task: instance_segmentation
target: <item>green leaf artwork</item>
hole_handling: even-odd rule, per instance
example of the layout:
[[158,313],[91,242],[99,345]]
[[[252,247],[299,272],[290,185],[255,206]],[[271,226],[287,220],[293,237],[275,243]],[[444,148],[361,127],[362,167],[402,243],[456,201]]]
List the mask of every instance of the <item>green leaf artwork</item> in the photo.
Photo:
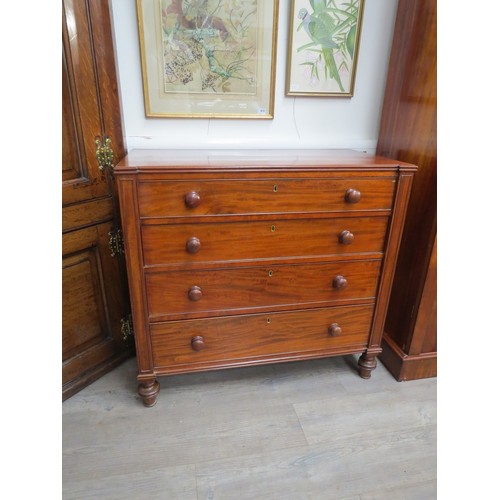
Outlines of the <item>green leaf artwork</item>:
[[316,92],[328,95],[352,95],[352,91],[356,59],[357,45],[359,37],[362,4],[362,0],[295,0],[293,11],[294,19],[291,20],[291,44],[289,58],[288,94],[312,93]]
[[161,12],[163,55],[163,83],[165,92],[183,93],[255,94],[257,90],[256,80],[257,70],[258,4],[257,0],[161,0]]

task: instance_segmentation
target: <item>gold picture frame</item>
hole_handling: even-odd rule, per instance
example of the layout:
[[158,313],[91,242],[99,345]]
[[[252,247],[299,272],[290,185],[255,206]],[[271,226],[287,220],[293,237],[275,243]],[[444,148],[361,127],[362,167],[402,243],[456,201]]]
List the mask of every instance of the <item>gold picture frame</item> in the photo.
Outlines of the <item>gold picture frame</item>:
[[145,109],[146,117],[175,118],[229,118],[272,119],[274,115],[275,76],[278,12],[279,0],[136,0]]
[[300,96],[353,97],[354,88],[364,6],[364,0],[291,0],[287,65],[286,96]]

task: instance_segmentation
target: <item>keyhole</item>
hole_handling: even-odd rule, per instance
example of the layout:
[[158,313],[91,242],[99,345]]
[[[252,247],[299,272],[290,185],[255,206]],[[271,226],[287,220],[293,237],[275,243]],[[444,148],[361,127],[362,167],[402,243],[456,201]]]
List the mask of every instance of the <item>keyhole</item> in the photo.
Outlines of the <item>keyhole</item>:
[[273,270],[269,270],[268,274],[270,278],[271,277],[273,276]]
[[273,186],[273,191],[276,192],[278,191],[278,186],[276,185]]
[[271,318],[267,318],[266,320],[267,324],[270,324],[271,322]]
[[275,232],[276,231],[276,227],[277,226],[273,225],[271,227],[271,232]]

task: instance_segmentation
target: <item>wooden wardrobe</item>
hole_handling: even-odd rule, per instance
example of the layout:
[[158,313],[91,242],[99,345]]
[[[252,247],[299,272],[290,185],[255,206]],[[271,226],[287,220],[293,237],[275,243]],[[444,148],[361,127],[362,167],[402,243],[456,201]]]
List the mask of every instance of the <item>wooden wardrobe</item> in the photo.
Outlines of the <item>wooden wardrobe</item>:
[[437,208],[437,166],[436,113],[437,103],[436,66],[437,10],[436,0],[399,0],[399,2],[378,143],[377,154],[388,156],[418,165],[419,169],[415,177],[404,229],[386,321],[381,359],[397,380],[407,380],[436,376],[437,372]]
[[107,0],[63,0],[62,25],[62,222],[63,229],[62,244],[62,395],[64,400],[116,366],[133,352],[133,342],[130,338],[131,325],[129,321],[130,310],[124,263],[120,242],[119,213],[112,168],[125,154],[117,85],[109,5]]

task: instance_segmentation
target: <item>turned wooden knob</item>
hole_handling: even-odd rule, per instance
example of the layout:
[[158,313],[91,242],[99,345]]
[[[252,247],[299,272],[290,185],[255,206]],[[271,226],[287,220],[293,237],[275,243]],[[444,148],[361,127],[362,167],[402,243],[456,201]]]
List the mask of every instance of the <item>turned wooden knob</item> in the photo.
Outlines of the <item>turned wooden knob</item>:
[[339,241],[341,244],[348,245],[352,244],[354,240],[354,236],[353,233],[347,230],[343,230],[339,235]]
[[188,296],[191,301],[199,301],[202,297],[202,291],[200,287],[198,286],[193,286],[189,289],[188,294]]
[[191,342],[191,346],[193,350],[198,351],[202,350],[205,346],[203,337],[201,336],[196,336],[192,338]]
[[185,195],[185,203],[188,208],[196,208],[201,203],[201,199],[200,194],[194,191],[191,191]]
[[201,248],[201,243],[199,239],[195,237],[192,237],[187,240],[186,245],[186,249],[188,253],[194,254],[198,252]]
[[353,204],[359,202],[361,197],[361,192],[357,190],[351,188],[346,191],[345,196],[345,201]]
[[328,331],[329,335],[333,337],[336,337],[342,334],[342,330],[339,324],[337,323],[333,323],[329,326]]
[[348,284],[348,283],[346,278],[340,275],[338,276],[336,276],[333,281],[333,288],[340,290],[346,288]]

